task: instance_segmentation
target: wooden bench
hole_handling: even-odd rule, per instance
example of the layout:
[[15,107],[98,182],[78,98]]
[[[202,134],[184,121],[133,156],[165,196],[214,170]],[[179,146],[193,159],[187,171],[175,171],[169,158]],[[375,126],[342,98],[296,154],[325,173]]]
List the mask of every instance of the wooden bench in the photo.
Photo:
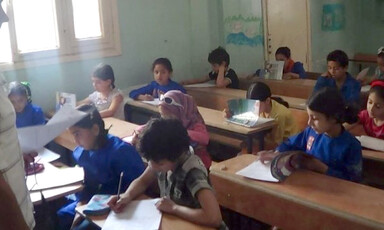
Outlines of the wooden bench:
[[349,61],[354,62],[356,62],[359,66],[359,71],[363,70],[362,69],[362,65],[363,63],[374,64],[377,62],[377,55],[373,54],[356,53],[353,57],[354,58],[349,59]]

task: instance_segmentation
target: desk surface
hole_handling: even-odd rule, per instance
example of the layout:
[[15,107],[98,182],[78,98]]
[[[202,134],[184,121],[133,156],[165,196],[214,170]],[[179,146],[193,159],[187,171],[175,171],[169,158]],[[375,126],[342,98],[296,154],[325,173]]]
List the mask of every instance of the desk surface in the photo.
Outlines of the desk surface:
[[242,155],[214,165],[210,170],[210,178],[217,195],[219,203],[223,206],[273,225],[277,225],[283,229],[384,229],[384,191],[359,184],[307,171],[296,171],[282,183],[271,183],[247,179],[234,173],[250,164],[257,157],[253,155]]
[[[160,230],[176,229],[191,230],[213,230],[213,228],[205,227],[197,225],[187,221],[175,216],[163,213],[161,222],[160,226]],[[106,215],[98,216],[88,216],[87,218],[95,224],[101,228],[102,228],[108,215],[107,213]],[[76,211],[81,215],[85,217],[87,216],[83,213],[83,211],[86,205],[76,207]]]
[[364,149],[362,150],[363,158],[368,159],[374,160],[375,161],[384,163],[384,152],[377,151],[368,149]]
[[[227,102],[229,99],[240,98],[246,98],[247,90],[224,88],[210,87],[202,88],[196,87],[187,88],[187,93],[193,96],[199,106],[220,110],[222,110],[227,107]],[[273,96],[280,97],[289,103],[289,107],[293,108],[306,110],[306,99],[274,94]]]
[[[105,128],[110,128],[109,133],[118,137],[123,138],[132,135],[133,131],[138,127],[138,125],[121,120],[112,117],[108,117],[103,119],[105,123]],[[72,135],[70,134],[69,130],[66,130],[59,136],[55,138],[55,142],[70,150],[75,150],[73,149],[77,146],[73,139]]]
[[[248,135],[256,133],[265,130],[271,129],[275,124],[274,122],[270,122],[256,126],[258,127],[249,128],[234,124],[227,122],[223,115],[222,111],[212,109],[199,106],[198,105],[198,109],[204,120],[206,125],[216,128],[241,134]],[[128,101],[127,104],[154,112],[158,113],[158,107],[153,105],[148,104],[138,101]]]

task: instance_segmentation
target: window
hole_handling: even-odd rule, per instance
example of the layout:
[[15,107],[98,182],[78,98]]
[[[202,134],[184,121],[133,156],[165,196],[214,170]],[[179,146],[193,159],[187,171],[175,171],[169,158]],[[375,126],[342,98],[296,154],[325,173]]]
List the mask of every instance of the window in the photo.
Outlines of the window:
[[7,0],[3,0],[2,6],[9,18],[9,22],[3,24],[0,30],[0,64],[3,69],[9,69],[28,66],[65,61],[70,61],[89,58],[94,58],[121,55],[121,50],[120,43],[116,0]]

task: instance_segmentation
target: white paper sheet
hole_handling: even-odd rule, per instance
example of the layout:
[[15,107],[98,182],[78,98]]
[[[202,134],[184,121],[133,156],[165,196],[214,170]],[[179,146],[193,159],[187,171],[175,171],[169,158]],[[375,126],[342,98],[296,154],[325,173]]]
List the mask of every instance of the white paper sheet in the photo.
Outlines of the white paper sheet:
[[133,136],[128,136],[123,138],[122,140],[125,142],[130,143],[132,143],[133,137],[135,136],[131,135]]
[[241,170],[239,170],[236,174],[252,179],[273,182],[278,182],[278,179],[277,179],[272,176],[270,166],[271,168],[271,163],[265,164],[261,163],[261,161],[257,160],[252,163],[246,167]]
[[161,103],[160,102],[159,98],[156,98],[152,101],[141,101],[144,103],[153,105],[157,106]]
[[33,126],[17,129],[18,133],[19,142],[23,153],[36,152],[42,149],[44,145],[48,143],[63,132],[67,128],[71,126],[77,122],[81,119],[86,116],[86,113],[76,110],[69,106],[65,105],[49,120],[47,124],[43,125]]
[[371,86],[370,85],[366,85],[361,87],[361,92],[364,92],[362,93],[367,92],[371,89]]
[[31,175],[27,176],[27,180],[26,181],[28,189],[32,191],[40,190],[64,186],[76,183],[83,181],[84,177],[84,173],[83,168],[79,167],[58,168],[54,166],[49,163],[44,163],[44,167],[45,169],[41,172],[35,175]]
[[38,155],[39,156],[35,157],[35,162],[38,163],[47,163],[51,162],[60,158],[60,155],[49,150],[49,149],[44,148],[39,151],[38,150]]
[[159,229],[162,215],[161,212],[154,206],[159,199],[150,199],[144,200],[133,201],[126,207],[122,213],[115,214],[117,213],[111,211],[106,220],[103,226],[102,230],[115,230],[119,229],[140,230],[155,230]]
[[214,87],[216,86],[214,82],[213,81],[209,81],[211,82],[201,83],[195,84],[185,85],[185,87],[190,88],[194,88],[196,87],[201,88]]
[[383,151],[384,153],[384,140],[383,140],[376,138],[364,135],[360,136],[355,137],[360,141],[362,146],[367,148],[379,151]]

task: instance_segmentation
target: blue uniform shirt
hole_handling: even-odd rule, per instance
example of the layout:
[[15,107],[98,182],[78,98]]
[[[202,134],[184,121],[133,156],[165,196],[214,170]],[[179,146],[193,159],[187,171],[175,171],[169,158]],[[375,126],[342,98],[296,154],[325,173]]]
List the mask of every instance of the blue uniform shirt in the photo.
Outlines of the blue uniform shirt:
[[295,62],[291,71],[293,73],[298,74],[300,79],[305,79],[306,77],[306,72],[303,66],[303,63],[299,62]]
[[[348,73],[345,81],[339,91],[340,91],[344,99],[347,104],[355,104],[359,105],[360,97],[361,84],[356,80]],[[337,88],[336,81],[331,77],[327,77],[319,76],[317,80],[316,84],[314,88],[314,93],[324,87]]]
[[16,113],[16,127],[19,128],[30,126],[39,125],[45,124],[45,118],[42,109],[38,106],[34,105],[30,103],[27,103],[27,104],[22,112],[18,113]]
[[88,151],[81,147],[77,147],[73,152],[74,158],[79,166],[83,167],[85,175],[84,182],[84,190],[78,194],[79,201],[87,201],[95,194],[117,194],[119,180],[121,172],[124,172],[121,188],[121,192],[124,192],[132,181],[141,175],[144,170],[144,166],[140,156],[133,146],[124,142],[120,139],[112,135],[108,135],[106,145],[102,148],[95,151]]
[[159,98],[160,94],[164,94],[169,91],[172,90],[178,90],[186,94],[186,90],[179,84],[169,79],[169,81],[167,85],[161,85],[159,84],[155,81],[153,81],[149,84],[145,86],[135,90],[132,90],[129,95],[132,99],[137,99],[138,96],[147,94],[151,95],[155,98]]
[[343,130],[341,134],[337,137],[331,137],[325,134],[317,134],[311,127],[307,127],[303,132],[289,138],[279,146],[277,148],[278,152],[292,151],[296,150],[305,152],[310,155],[312,155],[327,165],[328,167],[327,175],[336,177],[348,180],[357,181],[361,180],[362,164],[362,154],[361,145],[359,141],[347,131]]

